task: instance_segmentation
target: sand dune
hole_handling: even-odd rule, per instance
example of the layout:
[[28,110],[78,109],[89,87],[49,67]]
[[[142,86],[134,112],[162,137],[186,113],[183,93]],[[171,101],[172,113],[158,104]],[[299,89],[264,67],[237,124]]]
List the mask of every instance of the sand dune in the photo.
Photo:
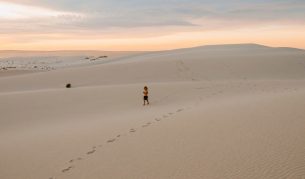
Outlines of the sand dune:
[[[89,66],[85,65],[38,73],[0,77],[0,178],[11,179],[24,178],[39,179],[44,178],[51,179],[140,178],[300,178],[305,177],[304,147],[305,103],[305,55],[304,50],[285,48],[273,48],[252,44],[238,45],[206,46],[194,48],[138,54],[116,58],[106,63]],[[150,106],[142,106],[142,87],[147,84],[150,89]],[[67,82],[73,83],[71,89],[63,88]]]
[[0,77],[13,76],[24,74],[28,72],[41,72],[54,70],[66,68],[77,67],[92,66],[92,65],[108,63],[122,58],[131,57],[143,54],[146,52],[119,52],[97,51],[47,51],[43,52],[35,51],[0,51]]
[[273,48],[256,45],[228,45],[226,46],[212,46],[178,50],[150,53],[122,59],[110,61],[109,63],[87,67],[79,67],[60,70],[43,73],[38,75],[34,74],[23,76],[14,77],[7,79],[0,79],[1,88],[0,91],[8,91],[59,88],[68,82],[72,83],[76,86],[88,86],[138,83],[155,82],[184,81],[199,81],[222,80],[263,80],[270,79],[274,80],[293,79],[303,79],[305,75],[305,50],[286,49],[282,50],[277,48]]

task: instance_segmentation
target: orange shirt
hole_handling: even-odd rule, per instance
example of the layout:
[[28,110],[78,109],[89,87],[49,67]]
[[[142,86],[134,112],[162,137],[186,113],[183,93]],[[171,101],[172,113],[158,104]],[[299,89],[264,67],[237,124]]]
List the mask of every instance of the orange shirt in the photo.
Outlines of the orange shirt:
[[148,91],[146,90],[143,91],[144,96],[148,96]]

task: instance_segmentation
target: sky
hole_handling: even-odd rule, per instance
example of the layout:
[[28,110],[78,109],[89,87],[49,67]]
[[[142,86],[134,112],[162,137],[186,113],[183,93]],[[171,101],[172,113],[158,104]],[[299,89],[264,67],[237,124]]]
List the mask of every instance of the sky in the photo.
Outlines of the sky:
[[226,44],[255,43],[277,47],[292,47],[305,49],[305,0],[0,0],[0,50],[96,50],[129,51],[163,50],[215,44]]

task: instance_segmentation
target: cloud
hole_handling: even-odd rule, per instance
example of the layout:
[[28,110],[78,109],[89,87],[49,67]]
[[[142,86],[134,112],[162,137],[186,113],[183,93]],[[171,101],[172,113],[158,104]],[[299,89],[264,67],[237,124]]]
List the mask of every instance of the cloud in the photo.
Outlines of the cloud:
[[240,8],[234,9],[227,12],[226,11],[226,16],[227,18],[244,20],[250,20],[248,21],[254,20],[269,21],[267,22],[274,21],[281,21],[281,20],[285,21],[289,20],[294,21],[296,20],[300,22],[305,22],[305,1],[279,1],[277,2],[261,3],[253,5],[254,4]]
[[[72,34],[79,37],[86,36],[94,37],[98,34],[99,38],[104,37],[115,37],[122,38],[132,36],[136,37],[143,36],[152,36],[169,35],[184,32],[201,31],[232,30],[242,28],[260,28],[266,26],[305,24],[305,0],[299,0],[209,0],[118,0],[116,1],[110,0],[10,0],[0,0],[0,35],[14,36],[14,34],[28,35],[27,40],[35,39],[54,38],[63,38]],[[2,5],[9,2],[11,6],[16,7],[9,11],[8,6]],[[58,36],[56,34],[66,34]]]

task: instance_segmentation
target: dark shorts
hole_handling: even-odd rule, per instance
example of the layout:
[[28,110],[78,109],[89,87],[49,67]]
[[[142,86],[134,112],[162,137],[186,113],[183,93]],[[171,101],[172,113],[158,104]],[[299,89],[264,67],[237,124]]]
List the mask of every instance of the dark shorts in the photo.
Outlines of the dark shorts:
[[148,100],[148,96],[144,96],[144,100]]

